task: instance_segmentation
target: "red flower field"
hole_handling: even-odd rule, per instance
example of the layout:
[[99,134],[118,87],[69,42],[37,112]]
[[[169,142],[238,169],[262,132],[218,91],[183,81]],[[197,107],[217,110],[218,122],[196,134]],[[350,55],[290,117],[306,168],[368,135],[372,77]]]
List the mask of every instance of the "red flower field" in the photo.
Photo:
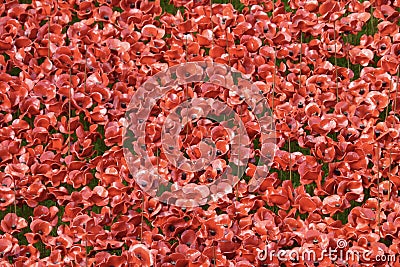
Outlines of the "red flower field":
[[[0,266],[152,266],[156,267],[257,266],[389,266],[400,267],[400,67],[400,0],[378,0],[317,0],[170,0],[81,0],[0,0]],[[135,122],[137,127],[127,127],[127,122]]]

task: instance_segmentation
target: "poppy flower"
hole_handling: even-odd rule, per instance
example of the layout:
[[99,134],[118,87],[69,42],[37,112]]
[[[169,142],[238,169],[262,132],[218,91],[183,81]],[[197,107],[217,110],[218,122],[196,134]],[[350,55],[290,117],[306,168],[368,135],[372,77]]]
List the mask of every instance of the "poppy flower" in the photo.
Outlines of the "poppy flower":
[[321,178],[322,180],[322,175],[321,170],[322,166],[318,164],[318,163],[314,157],[310,156],[306,156],[304,161],[299,165],[298,169],[299,175],[300,173],[300,178],[303,184],[308,184],[314,181],[318,183],[319,185]]
[[113,12],[111,8],[105,5],[104,5],[102,6],[101,6],[97,9],[95,11],[93,15],[93,18],[99,21],[100,21],[109,22],[107,21],[114,22],[115,20],[115,16],[114,18]]
[[174,236],[183,229],[186,223],[185,222],[182,218],[174,217],[169,217],[163,224],[162,226],[163,232],[165,235],[171,238]]
[[338,186],[338,187],[337,191],[338,195],[342,196],[344,195],[347,200],[350,201],[354,200],[355,201],[360,202],[363,200],[364,196],[361,181],[341,181]]
[[15,201],[15,195],[12,189],[2,186],[0,188],[1,195],[0,202],[0,208],[3,209],[4,209],[10,205]]
[[392,45],[390,41],[390,37],[386,36],[384,36],[384,37],[378,40],[376,40],[374,44],[374,48],[376,49],[376,53],[380,56],[381,56],[385,55],[389,53]]
[[148,267],[153,265],[153,256],[151,252],[148,248],[141,244],[137,244],[129,248],[129,251],[131,258],[132,263],[138,266],[148,266]]
[[227,265],[227,260],[224,258],[222,253],[221,252],[220,247],[206,247],[202,254],[208,257],[211,264]]
[[179,66],[176,71],[176,75],[179,80],[182,81],[190,82],[191,81],[197,81],[202,78],[203,73],[203,69],[199,66],[196,64],[192,64],[188,63],[188,65],[183,66]]
[[328,143],[320,142],[315,145],[315,152],[318,157],[323,159],[325,163],[326,162],[332,162],[334,159],[336,155],[335,148],[333,144],[329,144],[329,141]]
[[278,189],[271,188],[267,188],[266,192],[266,196],[267,194],[269,196],[267,202],[269,206],[275,206],[275,205],[285,210],[287,210],[290,206],[290,202],[288,196],[288,192],[282,188],[276,188]]
[[362,49],[354,47],[354,48],[349,51],[349,53],[350,59],[353,64],[360,64],[363,66],[367,66],[369,63],[373,58],[374,54],[371,50],[367,49]]
[[344,15],[344,9],[342,5],[341,7],[341,4],[334,1],[327,1],[320,5],[319,8],[319,13],[320,13],[322,17],[321,18],[325,20],[334,21],[339,18],[343,13]]
[[164,34],[164,31],[162,29],[158,29],[156,26],[152,25],[147,25],[143,27],[141,33],[142,31],[142,36],[146,37],[155,38],[162,38]]
[[299,195],[295,200],[295,204],[294,206],[298,207],[300,213],[312,212],[317,210],[321,205],[321,202],[314,197],[312,197],[305,195]]
[[355,207],[350,213],[348,217],[350,225],[357,228],[356,229],[358,232],[363,233],[368,232],[370,228],[375,226],[377,222],[377,217],[375,212],[377,208],[365,208]]
[[[223,226],[216,223],[215,220],[211,219],[204,221],[204,223],[198,234],[198,237],[211,240],[218,240],[222,238],[224,234],[224,230]],[[205,242],[208,243],[210,242]]]
[[59,210],[56,206],[52,206],[49,208],[45,206],[40,205],[36,207],[35,207],[33,211],[33,216],[34,218],[43,219],[51,223],[51,226],[55,227],[57,225],[58,219],[57,214]]
[[159,203],[156,199],[152,198],[151,199],[147,199],[147,201],[145,201],[144,206],[147,211],[149,216],[152,217],[156,215],[157,213],[161,211],[162,207],[161,203]]
[[398,25],[394,23],[387,21],[383,21],[379,23],[377,27],[381,35],[388,35],[393,36],[396,32],[398,29]]
[[15,252],[17,244],[16,239],[11,236],[12,235],[6,234],[0,239],[0,246],[3,259],[6,254],[11,255]]
[[384,222],[382,226],[382,231],[386,233],[385,234],[394,238],[395,238],[394,235],[397,231],[398,229],[398,224],[397,226],[398,220],[395,219],[395,212],[393,212],[389,214],[387,218],[387,222]]
[[370,19],[370,14],[366,12],[359,12],[357,13],[352,13],[345,17],[342,17],[340,21],[340,31],[346,34],[354,34],[361,31],[366,22]]
[[383,68],[384,70],[389,72],[392,74],[396,73],[397,67],[396,63],[397,65],[398,60],[397,58],[391,55],[383,55],[381,59],[378,62],[378,66]]
[[0,227],[3,232],[12,234],[15,232],[17,232],[22,229],[28,226],[26,220],[20,217],[19,217],[14,213],[9,213],[7,214],[6,214],[0,224]]
[[36,243],[39,239],[46,240],[47,237],[50,233],[52,229],[52,226],[47,222],[40,219],[34,219],[30,225],[30,229],[32,230],[32,233],[26,233],[25,235],[27,239],[30,244]]
[[336,195],[332,195],[325,198],[324,197],[323,203],[323,207],[322,212],[326,214],[328,213],[331,215],[332,215],[349,207],[350,207],[350,203],[344,198],[339,197],[341,196]]

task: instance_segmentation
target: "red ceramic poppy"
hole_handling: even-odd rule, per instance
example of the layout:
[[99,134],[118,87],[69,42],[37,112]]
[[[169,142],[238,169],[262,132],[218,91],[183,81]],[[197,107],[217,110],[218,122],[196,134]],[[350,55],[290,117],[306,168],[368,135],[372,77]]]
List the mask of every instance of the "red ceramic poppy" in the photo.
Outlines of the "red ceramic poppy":
[[8,213],[3,219],[0,224],[1,229],[3,232],[12,234],[19,231],[24,228],[27,227],[27,223],[26,220],[20,217],[13,213]]

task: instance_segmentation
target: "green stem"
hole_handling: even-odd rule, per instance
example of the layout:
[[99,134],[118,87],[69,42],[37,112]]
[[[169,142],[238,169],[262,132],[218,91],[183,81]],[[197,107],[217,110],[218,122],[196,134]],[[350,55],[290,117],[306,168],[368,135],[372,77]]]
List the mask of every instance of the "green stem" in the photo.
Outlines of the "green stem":
[[337,72],[337,48],[336,31],[336,19],[334,22],[333,32],[334,30],[334,43],[335,41],[334,50],[335,48],[334,54],[335,70],[336,89],[336,94],[337,102],[339,102],[339,92]]

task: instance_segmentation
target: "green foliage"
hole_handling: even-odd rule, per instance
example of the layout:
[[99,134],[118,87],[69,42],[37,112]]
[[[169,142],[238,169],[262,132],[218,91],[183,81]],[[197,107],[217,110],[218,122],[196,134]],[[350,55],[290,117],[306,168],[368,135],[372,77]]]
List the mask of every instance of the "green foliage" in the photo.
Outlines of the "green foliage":
[[2,54],[6,62],[10,59],[10,56],[6,53],[4,53]]
[[115,6],[111,9],[115,12],[119,12],[120,13],[124,12],[124,11],[121,7],[117,6]]
[[94,147],[96,156],[101,156],[105,154],[103,153],[109,149],[109,148],[105,143],[104,125],[99,125],[97,129],[98,133],[100,133],[100,137],[98,137],[94,143]]
[[86,117],[84,112],[80,112],[79,116],[80,120],[80,124],[81,123],[84,130],[87,131],[89,130],[90,124],[86,119]]
[[305,185],[305,188],[306,192],[312,196],[314,195],[314,191],[316,187],[316,184],[317,183],[313,182],[310,184]]
[[178,11],[179,9],[182,14],[185,12],[184,11],[184,7],[176,7],[172,4],[169,3],[168,0],[164,0],[160,3],[163,13],[169,13],[175,15]]
[[19,75],[22,70],[20,68],[16,67],[12,68],[9,72],[9,74],[12,76],[19,76]]
[[279,209],[278,206],[270,206],[267,204],[265,204],[264,208],[265,206],[265,208],[270,210],[276,214],[278,214]]

